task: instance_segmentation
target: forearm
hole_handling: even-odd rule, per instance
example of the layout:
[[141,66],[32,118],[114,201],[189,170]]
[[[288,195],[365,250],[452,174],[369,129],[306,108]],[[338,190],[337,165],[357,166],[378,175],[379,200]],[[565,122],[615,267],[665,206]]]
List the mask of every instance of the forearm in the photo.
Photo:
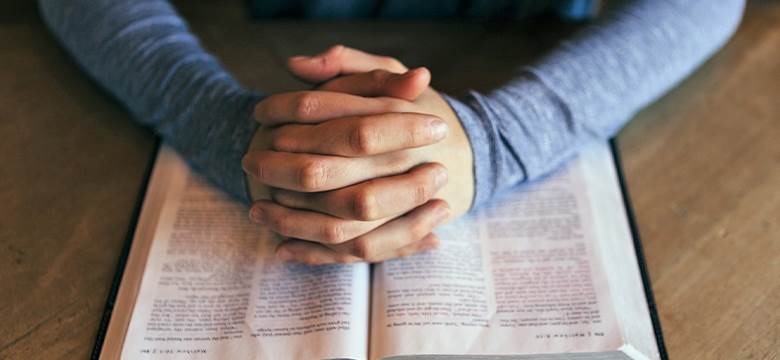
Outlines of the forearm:
[[198,42],[171,5],[164,0],[39,0],[40,9],[45,21],[63,45],[82,67],[98,82],[122,102],[140,122],[151,127],[168,143],[178,150],[193,166],[233,195],[246,201],[247,197],[240,161],[256,127],[251,117],[251,111],[259,96],[241,87]]
[[477,185],[475,204],[484,203],[495,193],[524,181],[532,180],[549,173],[575,154],[581,145],[594,139],[605,139],[613,134],[639,110],[667,91],[691,72],[726,42],[737,26],[742,12],[744,0],[726,0],[717,2],[695,1],[631,1],[618,8],[601,21],[585,29],[577,36],[563,43],[536,63],[523,69],[519,76],[506,85],[486,95],[473,93],[463,105],[451,101],[469,135],[475,155],[475,174]]

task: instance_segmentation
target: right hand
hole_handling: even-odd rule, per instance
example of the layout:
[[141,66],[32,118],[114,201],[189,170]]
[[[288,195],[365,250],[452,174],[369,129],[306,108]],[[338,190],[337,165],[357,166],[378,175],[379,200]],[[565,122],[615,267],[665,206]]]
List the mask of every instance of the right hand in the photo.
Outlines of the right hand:
[[[446,125],[438,136],[430,131],[431,122],[442,123],[436,117],[423,114],[403,112],[426,88],[430,80],[430,73],[424,68],[401,73],[377,72],[384,80],[372,82],[373,89],[364,89],[365,95],[353,95],[340,92],[317,90],[288,92],[272,95],[261,101],[255,106],[254,117],[261,124],[254,135],[243,161],[252,200],[270,199],[270,189],[275,188],[306,192],[314,192],[330,190],[399,171],[387,166],[387,159],[393,158],[394,152],[429,145],[442,140],[447,134]],[[342,178],[331,177],[324,183],[315,185],[306,170],[297,167],[321,162],[329,171],[339,169],[344,171]],[[358,166],[353,170],[340,168],[345,165]],[[365,86],[366,82],[353,82],[356,87]],[[370,165],[362,169],[358,165]]]
[[[293,248],[312,246],[318,242],[334,249],[336,262],[377,261],[409,254],[433,247],[438,242],[431,230],[449,217],[449,208],[445,201],[431,199],[446,182],[446,169],[436,163],[423,164],[402,151],[440,142],[447,133],[446,126],[436,116],[404,112],[428,85],[430,74],[424,69],[401,74],[377,71],[373,82],[360,81],[353,84],[361,88],[364,95],[381,97],[365,97],[325,91],[308,91],[278,94],[265,99],[256,106],[255,116],[263,125],[258,130],[242,164],[250,175],[249,182],[253,198],[261,200],[253,207],[253,217],[284,237],[309,241],[298,241]],[[339,217],[318,212],[288,208],[268,200],[274,188],[310,193],[320,193],[359,184],[371,184],[380,193],[394,195],[382,206],[383,210],[396,213],[376,219],[370,214]],[[303,258],[292,256],[297,260],[313,264],[334,262],[334,256],[323,256],[322,251],[311,251]],[[345,212],[362,211],[358,206],[342,204]],[[284,139],[295,139],[294,144]],[[358,199],[354,204],[365,203]]]

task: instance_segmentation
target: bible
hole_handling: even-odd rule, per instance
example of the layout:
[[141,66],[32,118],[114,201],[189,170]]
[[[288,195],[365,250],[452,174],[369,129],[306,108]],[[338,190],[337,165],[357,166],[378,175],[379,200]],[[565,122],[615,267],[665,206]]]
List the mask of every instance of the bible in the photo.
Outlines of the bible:
[[377,264],[358,263],[317,266],[281,262],[273,257],[277,239],[247,218],[247,210],[197,176],[168,146],[160,147],[125,260],[120,266],[117,289],[112,295],[93,356],[105,359],[506,359],[662,359],[666,355],[639,244],[621,186],[618,163],[607,143],[593,143],[560,170],[540,181],[523,185],[467,216],[435,229],[441,240],[439,249]]

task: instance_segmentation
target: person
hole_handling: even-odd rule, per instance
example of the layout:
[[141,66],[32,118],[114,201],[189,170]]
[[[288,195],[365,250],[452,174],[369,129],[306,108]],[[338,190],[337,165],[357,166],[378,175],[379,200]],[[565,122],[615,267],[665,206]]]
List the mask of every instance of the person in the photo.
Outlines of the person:
[[[673,87],[725,43],[740,22],[745,0],[697,1],[693,0],[623,1],[609,8],[598,19],[533,63],[519,68],[516,77],[486,94],[474,92],[460,100],[430,89],[431,73],[425,68],[408,70],[399,60],[337,45],[318,55],[290,57],[287,69],[316,88],[272,95],[244,88],[225,71],[214,57],[205,51],[167,0],[38,0],[42,16],[57,38],[88,74],[124,104],[137,120],[153,129],[205,177],[251,207],[250,217],[285,238],[276,251],[280,259],[316,264],[385,260],[434,248],[439,240],[432,232],[435,227],[479,207],[515,185],[540,178],[570,159],[585,142],[611,137],[632,115]],[[439,0],[427,2],[353,0],[315,2],[253,1],[258,15],[301,14],[311,17],[402,16],[454,16],[529,15],[542,1],[491,2]],[[589,0],[563,0],[547,2],[570,16],[587,16],[595,3]]]

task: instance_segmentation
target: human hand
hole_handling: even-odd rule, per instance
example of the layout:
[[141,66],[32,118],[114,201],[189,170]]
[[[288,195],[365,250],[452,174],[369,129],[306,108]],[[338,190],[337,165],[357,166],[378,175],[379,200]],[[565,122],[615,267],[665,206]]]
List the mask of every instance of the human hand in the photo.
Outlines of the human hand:
[[[425,145],[439,140],[448,134],[445,124],[432,115],[400,113],[410,102],[394,98],[368,98],[324,91],[310,91],[273,95],[256,106],[256,117],[262,122],[243,161],[254,198],[267,199],[272,185],[274,197],[286,189],[330,195],[332,201],[340,201],[342,216],[284,207],[270,201],[257,201],[252,210],[252,217],[280,235],[309,241],[287,241],[277,250],[281,258],[290,246],[296,251],[291,259],[314,264],[363,260],[376,261],[417,252],[436,245],[436,237],[429,232],[449,215],[446,202],[430,199],[446,180],[446,173],[440,165],[416,163],[396,150]],[[380,89],[363,88],[362,93],[376,95],[382,92],[401,98],[416,98],[427,86],[431,75],[424,69],[400,75],[387,73]],[[380,213],[370,213],[375,206],[366,207],[369,192],[385,195]],[[370,138],[382,138],[382,143],[367,144],[362,141],[367,133]],[[302,124],[284,125],[291,120]],[[369,180],[392,174],[381,180]],[[356,87],[366,85],[355,82]]]
[[[430,152],[419,151],[438,139],[431,129],[437,118],[421,115],[425,105],[445,105],[440,111],[461,128],[450,108],[434,91],[426,89],[430,76],[425,68],[401,75],[378,71],[343,77],[323,85],[319,90],[347,92],[363,96],[387,95],[414,100],[422,90],[420,105],[381,97],[369,99],[324,92],[285,94],[270,98],[257,106],[258,119],[263,125],[244,163],[248,170],[261,180],[255,182],[282,188],[273,192],[276,202],[260,201],[253,206],[253,215],[270,228],[284,236],[312,241],[287,240],[278,247],[280,257],[311,263],[347,262],[356,260],[377,261],[409,254],[435,246],[437,240],[430,230],[449,216],[446,202],[429,199],[447,180],[440,166],[432,163],[419,166],[434,157]],[[381,65],[397,72],[406,70],[397,61],[338,47],[330,50],[326,55],[339,51],[344,60],[326,57],[325,67],[299,66],[306,58],[291,59],[290,68],[302,78],[315,81],[339,74],[372,70]],[[455,214],[461,214],[468,209],[473,192],[473,181],[466,181],[465,191],[450,191],[461,197],[448,196],[459,201]],[[266,127],[288,122],[299,122],[307,125],[286,125],[273,129]],[[470,148],[466,147],[466,156],[457,160],[467,160],[470,179]],[[300,167],[318,163],[319,169],[302,171]],[[257,196],[265,189],[255,185],[252,193]],[[310,125],[339,115],[343,118]],[[286,111],[297,107],[306,111]],[[313,177],[315,181],[301,181]]]
[[[465,214],[470,208],[474,193],[473,162],[471,148],[468,138],[457,116],[449,105],[437,91],[427,86],[429,82],[419,81],[402,96],[394,95],[402,92],[397,90],[387,96],[403,97],[412,101],[403,111],[409,113],[431,114],[439,118],[447,124],[449,135],[442,141],[427,146],[404,150],[405,155],[411,157],[415,163],[433,162],[443,164],[448,170],[451,181],[437,194],[437,198],[445,200],[450,204],[453,218]],[[288,67],[292,73],[303,80],[312,84],[324,83],[317,89],[354,95],[371,96],[381,92],[388,80],[393,78],[392,74],[406,71],[406,67],[397,60],[393,58],[370,54],[340,45],[336,45],[319,55],[311,57],[300,56],[291,58],[288,62]],[[422,90],[421,85],[427,87]]]

